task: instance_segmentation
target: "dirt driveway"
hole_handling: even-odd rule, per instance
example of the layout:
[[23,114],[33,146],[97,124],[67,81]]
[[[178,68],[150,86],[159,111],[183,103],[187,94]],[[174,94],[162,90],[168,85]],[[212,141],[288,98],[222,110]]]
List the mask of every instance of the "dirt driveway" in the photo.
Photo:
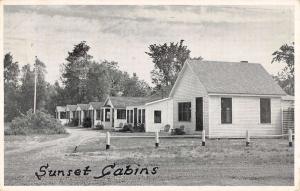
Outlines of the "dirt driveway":
[[[5,150],[5,155],[8,156],[13,155],[17,155],[28,152],[33,151],[44,151],[40,153],[45,156],[44,157],[56,155],[57,156],[66,155],[64,154],[70,152],[70,148],[74,148],[83,144],[87,144],[96,140],[101,136],[105,136],[105,134],[95,130],[79,128],[67,128],[68,135],[45,135],[39,136],[39,135],[31,137],[24,137],[24,139],[14,143],[15,149],[11,149]],[[7,143],[9,144],[9,139]],[[7,142],[7,140],[4,141]]]

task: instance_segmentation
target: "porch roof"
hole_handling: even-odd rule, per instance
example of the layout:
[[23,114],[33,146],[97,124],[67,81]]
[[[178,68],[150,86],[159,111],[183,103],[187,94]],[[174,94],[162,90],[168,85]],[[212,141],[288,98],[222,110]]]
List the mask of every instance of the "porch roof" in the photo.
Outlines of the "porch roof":
[[56,106],[56,112],[65,112],[66,108],[65,106]]
[[66,108],[66,110],[72,111],[76,111],[77,105],[67,105]]
[[94,110],[98,110],[101,109],[102,105],[103,107],[103,102],[90,102],[89,105],[92,106]]

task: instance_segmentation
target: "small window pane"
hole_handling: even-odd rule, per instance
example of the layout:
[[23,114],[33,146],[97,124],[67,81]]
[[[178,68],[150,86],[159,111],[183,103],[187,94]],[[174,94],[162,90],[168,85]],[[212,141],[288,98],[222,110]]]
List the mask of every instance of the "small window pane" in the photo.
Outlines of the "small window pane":
[[154,123],[161,123],[161,111],[154,111]]
[[99,120],[100,120],[101,112],[101,110],[96,110],[96,119]]
[[138,112],[138,123],[141,123],[141,109],[139,109]]
[[66,119],[66,112],[60,112],[60,119]]
[[130,123],[133,123],[133,110],[130,110]]
[[142,123],[145,123],[145,109],[142,109]]
[[105,121],[110,121],[110,109],[105,109]]
[[178,103],[178,120],[181,121],[191,121],[191,102],[182,102]]
[[129,112],[131,111],[127,110],[127,123],[130,123]]
[[117,119],[126,119],[126,110],[124,109],[117,109]]
[[103,119],[104,109],[101,109],[100,116],[100,120],[103,121]]
[[261,123],[271,123],[271,108],[270,99],[268,98],[261,98],[260,101],[260,119]]
[[224,124],[228,123],[232,123],[232,98],[221,98],[221,123]]

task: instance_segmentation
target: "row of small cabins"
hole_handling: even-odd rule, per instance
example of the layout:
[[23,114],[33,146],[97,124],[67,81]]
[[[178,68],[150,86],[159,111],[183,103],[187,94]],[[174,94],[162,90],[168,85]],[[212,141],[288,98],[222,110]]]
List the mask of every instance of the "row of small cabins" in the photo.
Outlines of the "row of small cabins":
[[[247,62],[226,62],[191,60],[187,60],[178,77],[168,97],[164,99],[157,100],[147,97],[108,97],[103,103],[99,102],[92,102],[88,104],[68,105],[65,107],[57,107],[57,117],[65,124],[74,117],[79,118],[79,126],[85,116],[90,116],[92,120],[92,127],[99,123],[103,125],[105,129],[118,128],[125,124],[131,124],[136,125],[139,123],[145,124],[145,132],[151,132],[163,130],[166,125],[170,125],[171,129],[178,128],[183,125],[186,132],[190,134],[194,134],[205,129],[207,137],[244,137],[247,129],[253,136],[268,135],[278,135],[282,134],[282,109],[293,108],[293,97],[285,95],[285,93],[261,65]],[[66,112],[67,119],[62,119],[59,112]]]

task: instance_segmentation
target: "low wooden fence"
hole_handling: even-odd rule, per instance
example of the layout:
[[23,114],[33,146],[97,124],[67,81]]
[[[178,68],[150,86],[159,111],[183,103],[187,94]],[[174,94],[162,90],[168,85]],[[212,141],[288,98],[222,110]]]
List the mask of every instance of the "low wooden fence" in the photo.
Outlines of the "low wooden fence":
[[[162,138],[197,138],[197,137],[201,138],[202,142],[202,146],[206,146],[205,141],[206,143],[205,134],[205,130],[203,130],[202,133],[202,135],[188,135],[170,136],[159,136],[159,132],[155,132],[154,136],[113,136],[113,138],[154,138],[155,141],[154,142],[155,147],[159,147],[159,139]],[[293,134],[292,129],[288,129],[287,134],[277,135],[260,136],[263,137],[261,138],[266,137],[273,138],[284,137],[288,137],[288,143],[289,147],[292,147],[293,143]],[[106,150],[110,149],[111,137],[110,132],[106,132]],[[248,130],[245,133],[245,138],[246,147],[250,146],[250,138],[251,136]],[[255,136],[255,138],[259,138],[259,136]]]

